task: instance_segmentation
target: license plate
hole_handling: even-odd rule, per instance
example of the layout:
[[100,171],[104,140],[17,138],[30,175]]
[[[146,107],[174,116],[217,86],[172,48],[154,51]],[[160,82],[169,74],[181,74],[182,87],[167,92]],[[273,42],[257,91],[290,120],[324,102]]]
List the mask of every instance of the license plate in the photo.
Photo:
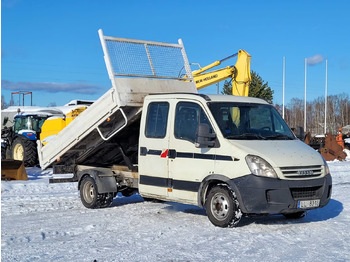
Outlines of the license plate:
[[310,200],[298,201],[298,208],[308,208],[319,207],[320,201],[321,200],[318,199],[314,200]]

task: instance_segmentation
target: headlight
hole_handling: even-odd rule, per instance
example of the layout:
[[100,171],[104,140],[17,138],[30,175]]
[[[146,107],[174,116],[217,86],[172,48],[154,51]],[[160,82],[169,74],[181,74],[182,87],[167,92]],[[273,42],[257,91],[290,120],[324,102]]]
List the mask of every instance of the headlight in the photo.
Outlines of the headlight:
[[246,155],[246,161],[252,173],[253,174],[259,176],[274,178],[277,178],[277,175],[275,171],[269,163],[260,157],[252,155],[248,155],[247,157]]
[[322,157],[323,159],[324,165],[324,169],[325,175],[326,175],[330,174],[330,170],[328,165],[325,159]]

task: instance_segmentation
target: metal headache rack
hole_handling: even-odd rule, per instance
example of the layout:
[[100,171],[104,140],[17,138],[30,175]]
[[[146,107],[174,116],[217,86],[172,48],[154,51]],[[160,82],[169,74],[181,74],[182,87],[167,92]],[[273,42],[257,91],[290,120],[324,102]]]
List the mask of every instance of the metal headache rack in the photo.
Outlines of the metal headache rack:
[[111,76],[127,76],[153,78],[168,79],[174,79],[183,80],[182,76],[184,72],[187,76],[191,77],[191,72],[186,56],[182,41],[179,38],[179,44],[173,44],[136,40],[104,36],[101,29],[99,31],[101,42],[105,55],[107,68]]

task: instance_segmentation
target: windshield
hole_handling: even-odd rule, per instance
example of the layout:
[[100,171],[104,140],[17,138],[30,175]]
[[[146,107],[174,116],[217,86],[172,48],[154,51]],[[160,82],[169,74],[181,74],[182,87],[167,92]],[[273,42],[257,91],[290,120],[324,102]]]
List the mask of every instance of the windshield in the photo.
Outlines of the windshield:
[[15,133],[17,133],[21,130],[31,130],[37,132],[37,133],[41,131],[41,128],[43,124],[47,117],[31,116],[25,116],[23,117],[16,117],[15,120],[14,129]]
[[250,140],[254,139],[263,140],[289,140],[296,139],[294,135],[275,108],[270,105],[243,103],[233,103],[211,102],[209,107],[224,137],[230,139]]

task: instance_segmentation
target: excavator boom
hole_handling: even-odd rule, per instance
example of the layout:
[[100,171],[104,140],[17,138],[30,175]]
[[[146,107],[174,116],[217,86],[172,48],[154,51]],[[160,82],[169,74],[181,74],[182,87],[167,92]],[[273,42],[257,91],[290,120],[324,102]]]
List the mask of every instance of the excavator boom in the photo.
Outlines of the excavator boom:
[[[216,61],[213,63],[196,71],[193,72],[193,75],[197,89],[201,89],[208,86],[212,85],[229,78],[232,78],[232,94],[239,96],[248,96],[249,92],[249,85],[251,81],[250,66],[251,56],[247,52],[243,50],[239,50],[238,53],[221,60]],[[228,66],[224,68],[208,72],[204,72],[214,67],[220,65],[224,61],[238,55],[237,61],[235,66]]]
[[217,83],[222,81],[230,77],[235,74],[236,70],[234,66],[227,66],[226,68],[220,69],[213,71],[199,74],[194,76],[195,83],[198,90]]

